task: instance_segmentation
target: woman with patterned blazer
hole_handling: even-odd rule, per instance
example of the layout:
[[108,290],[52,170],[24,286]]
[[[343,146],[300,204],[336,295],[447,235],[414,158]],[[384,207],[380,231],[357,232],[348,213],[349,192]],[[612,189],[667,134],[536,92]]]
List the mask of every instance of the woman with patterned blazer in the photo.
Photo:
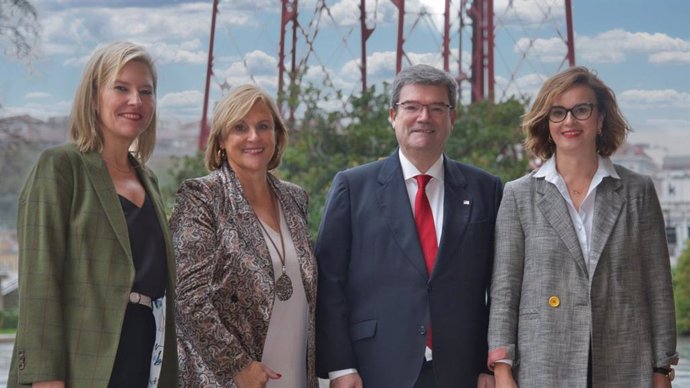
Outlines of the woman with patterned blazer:
[[70,131],[73,143],[43,151],[20,193],[18,222],[20,306],[18,330],[7,387],[31,386],[35,388],[70,387],[174,387],[177,383],[177,362],[173,313],[175,284],[174,259],[169,231],[155,176],[144,165],[154,149],[156,131],[156,72],[152,59],[142,47],[125,42],[110,44],[95,52],[86,66],[73,103]]
[[526,149],[546,161],[539,169],[522,178],[506,184],[496,223],[496,249],[491,291],[488,364],[495,369],[496,388],[565,387],[616,388],[642,387],[667,388],[671,386],[672,372],[671,365],[677,362],[674,306],[669,257],[661,208],[651,178],[613,164],[609,157],[624,140],[629,128],[617,105],[614,93],[591,70],[574,66],[554,76],[544,83],[531,109],[523,118]]
[[287,144],[287,131],[274,102],[263,90],[251,85],[243,85],[236,88],[219,102],[214,111],[213,125],[205,157],[209,175],[185,181],[178,191],[171,222],[179,279],[177,312],[181,381],[183,387],[288,387],[317,387],[314,365],[314,320],[316,289],[316,269],[307,226],[307,195],[303,189],[274,177],[269,171],[277,167]]

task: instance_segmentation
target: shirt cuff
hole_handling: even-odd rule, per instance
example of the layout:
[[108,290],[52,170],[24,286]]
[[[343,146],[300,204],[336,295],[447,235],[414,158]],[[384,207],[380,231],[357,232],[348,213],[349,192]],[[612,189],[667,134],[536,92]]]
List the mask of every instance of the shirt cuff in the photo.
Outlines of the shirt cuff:
[[328,376],[330,380],[333,380],[339,377],[345,376],[345,375],[358,373],[357,369],[353,368],[348,368],[350,369],[346,369],[335,371],[330,372],[329,371]]

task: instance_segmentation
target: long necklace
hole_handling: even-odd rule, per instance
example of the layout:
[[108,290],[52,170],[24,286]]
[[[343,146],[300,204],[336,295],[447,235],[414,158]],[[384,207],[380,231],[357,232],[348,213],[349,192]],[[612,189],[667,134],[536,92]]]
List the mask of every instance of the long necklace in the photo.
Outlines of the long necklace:
[[275,205],[275,213],[278,224],[278,231],[280,238],[281,249],[279,252],[277,245],[261,221],[259,219],[259,224],[271,243],[279,257],[282,269],[282,273],[278,278],[275,283],[276,296],[277,296],[279,300],[284,301],[288,300],[291,296],[293,292],[292,282],[286,271],[285,249],[279,210],[279,204],[276,200]]

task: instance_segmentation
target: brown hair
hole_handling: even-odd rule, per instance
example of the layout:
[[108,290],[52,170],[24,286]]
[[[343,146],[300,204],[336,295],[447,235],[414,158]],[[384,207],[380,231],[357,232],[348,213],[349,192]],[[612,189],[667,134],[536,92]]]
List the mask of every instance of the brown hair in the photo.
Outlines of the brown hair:
[[268,170],[273,170],[279,166],[288,141],[287,129],[280,115],[278,107],[270,95],[255,85],[247,84],[236,87],[219,101],[214,110],[212,127],[205,153],[205,163],[208,170],[212,171],[221,167],[225,160],[221,156],[221,146],[227,137],[229,129],[243,119],[258,100],[262,102],[270,109],[275,126],[276,142],[275,152],[268,164]]
[[569,68],[549,78],[542,86],[531,108],[522,118],[522,129],[526,137],[524,144],[527,151],[543,159],[549,159],[555,152],[555,144],[550,141],[549,124],[548,116],[554,100],[574,85],[585,85],[592,89],[596,98],[596,109],[603,118],[601,135],[596,139],[597,152],[602,156],[607,157],[613,154],[623,142],[627,134],[631,129],[622,114],[617,104],[614,92],[601,81],[594,72],[584,67],[577,67]]
[[[157,86],[157,74],[153,60],[143,47],[129,42],[115,42],[97,50],[91,57],[84,68],[81,80],[75,94],[70,117],[70,134],[71,138],[82,152],[94,150],[100,152],[103,147],[103,137],[100,127],[98,113],[99,90],[106,85],[112,83],[125,65],[132,61],[137,61],[145,64],[149,69],[153,83],[153,92],[155,98]],[[146,130],[139,135],[135,142],[134,155],[142,164],[148,160],[154,149],[156,138],[156,126],[157,118],[155,108],[150,123]]]

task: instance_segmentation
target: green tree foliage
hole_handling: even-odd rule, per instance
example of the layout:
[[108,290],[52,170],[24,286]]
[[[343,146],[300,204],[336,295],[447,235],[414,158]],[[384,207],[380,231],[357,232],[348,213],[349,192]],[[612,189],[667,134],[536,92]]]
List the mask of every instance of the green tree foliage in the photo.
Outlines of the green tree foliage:
[[37,159],[39,154],[46,145],[42,143],[33,142],[29,142],[20,135],[15,133],[6,127],[3,121],[0,119],[0,175],[2,184],[0,184],[0,227],[14,228],[16,226],[17,208],[17,200],[26,178]]
[[674,295],[676,311],[676,320],[678,333],[682,335],[690,335],[690,240],[688,240],[687,246],[683,252],[679,257],[673,272]]
[[[291,136],[291,141],[279,172],[280,177],[302,186],[310,195],[309,219],[312,235],[316,234],[330,184],[335,174],[339,171],[388,156],[395,150],[397,143],[389,119],[389,88],[385,84],[383,92],[378,94],[373,87],[361,97],[353,97],[343,110],[327,112],[320,108],[321,97],[318,89],[307,89],[304,93],[308,102],[304,118]],[[527,172],[527,162],[522,156],[520,145],[522,140],[519,130],[520,117],[524,112],[524,103],[512,99],[506,102],[497,104],[482,102],[459,108],[456,124],[449,139],[446,150],[448,156],[459,161],[475,165],[501,177],[505,181],[517,178]]]
[[208,171],[205,166],[204,161],[204,153],[199,151],[195,154],[181,157],[173,157],[170,161],[170,167],[164,177],[165,181],[161,182],[160,187],[167,213],[170,214],[174,205],[175,195],[178,187],[185,179],[207,175]]
[[305,91],[306,110],[298,128],[290,133],[290,143],[280,168],[278,175],[303,187],[310,195],[309,220],[314,237],[319,224],[328,189],[334,176],[338,171],[372,161],[388,155],[395,147],[396,141],[391,127],[388,121],[387,100],[387,93],[377,95],[373,89],[362,97],[353,97],[344,109],[328,112],[319,107],[322,98],[318,89],[310,88]]
[[446,153],[449,157],[459,161],[475,165],[500,177],[504,182],[518,178],[527,172],[527,161],[522,152],[522,134],[519,127],[521,116],[524,112],[526,103],[511,98],[507,101],[497,104],[486,101],[477,102],[467,106],[459,107],[455,127],[446,147]]
[[[328,190],[335,174],[339,171],[373,161],[388,156],[396,149],[397,143],[389,119],[389,89],[385,84],[381,94],[373,87],[361,97],[352,96],[342,109],[326,110],[322,107],[341,103],[338,95],[335,101],[329,101],[318,88],[310,87],[302,90],[300,97],[304,111],[290,132],[289,145],[276,175],[303,187],[310,196],[309,219],[312,235],[316,236]],[[527,172],[527,161],[523,158],[519,146],[522,140],[518,129],[520,117],[524,112],[524,104],[515,99],[497,104],[486,102],[477,103],[458,109],[458,118],[446,148],[447,156],[462,162],[475,165],[501,177],[505,181],[517,178]],[[173,169],[173,189],[163,189],[168,196],[172,193],[185,177],[202,175],[206,172],[199,170],[201,156],[184,158]]]
[[18,322],[18,306],[10,309],[0,311],[0,329],[16,329]]

